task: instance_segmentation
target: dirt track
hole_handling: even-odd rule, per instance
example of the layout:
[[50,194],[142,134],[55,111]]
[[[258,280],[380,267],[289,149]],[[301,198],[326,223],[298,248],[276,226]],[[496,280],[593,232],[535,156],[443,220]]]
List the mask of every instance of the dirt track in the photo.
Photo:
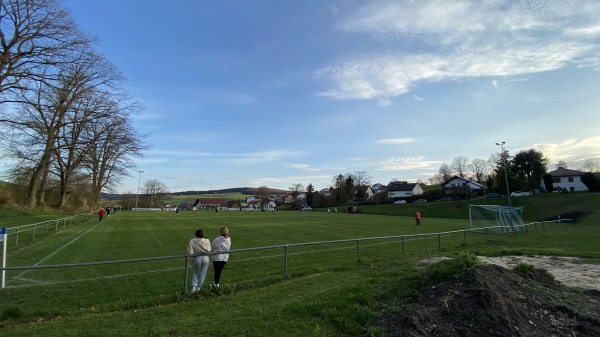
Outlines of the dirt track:
[[484,257],[480,256],[478,258],[483,262],[502,266],[511,269],[519,263],[527,263],[539,268],[547,270],[551,274],[560,282],[569,287],[578,287],[584,289],[594,289],[600,291],[600,263],[592,264],[578,258],[571,257],[525,256]]

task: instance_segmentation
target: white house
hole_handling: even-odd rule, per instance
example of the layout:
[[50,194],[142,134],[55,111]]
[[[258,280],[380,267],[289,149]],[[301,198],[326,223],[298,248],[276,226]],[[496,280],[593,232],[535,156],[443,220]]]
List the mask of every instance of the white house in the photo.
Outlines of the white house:
[[349,194],[350,196],[355,197],[360,193],[364,199],[371,199],[373,196],[373,191],[372,191],[370,186],[366,185],[362,185],[364,186],[355,186],[350,189]]
[[380,183],[375,183],[377,184],[373,184],[371,187],[373,194],[376,195],[386,190],[386,186],[385,186]]
[[275,202],[271,200],[268,200],[262,203],[262,208],[266,210],[273,210],[277,206]]
[[[562,191],[564,187],[568,192],[583,191],[589,191],[588,187],[581,181],[581,178],[584,174],[584,172],[559,167],[559,168],[555,170],[547,173],[552,176],[553,182],[552,186],[554,191]],[[543,190],[548,191],[548,188],[546,188],[543,178],[540,178],[540,185]]]
[[325,188],[318,192],[322,195],[326,197],[328,197],[332,195],[332,191],[329,189]]
[[442,187],[447,194],[458,193],[464,193],[478,191],[482,191],[486,188],[480,184],[458,176],[455,176],[442,183]]
[[388,198],[408,197],[423,194],[423,190],[419,183],[409,183],[401,181],[399,182],[391,182],[387,188]]

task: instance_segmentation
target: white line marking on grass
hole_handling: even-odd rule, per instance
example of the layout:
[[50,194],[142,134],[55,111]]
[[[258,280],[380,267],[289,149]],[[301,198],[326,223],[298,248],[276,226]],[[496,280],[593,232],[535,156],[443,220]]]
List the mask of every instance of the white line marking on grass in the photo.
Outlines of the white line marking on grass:
[[[102,222],[99,222],[99,223],[95,225],[69,242],[55,250],[55,251],[51,253],[33,265],[33,266],[37,266],[39,265],[60,251],[76,241],[85,235],[89,232],[93,230],[98,226],[102,224]],[[13,278],[15,279],[19,279],[30,270],[25,270]]]
[[79,279],[62,281],[46,281],[30,279],[22,278],[18,279],[21,281],[25,281],[30,282],[35,284],[28,284],[13,286],[9,286],[5,288],[16,288],[29,286],[36,285],[52,285],[73,283],[82,282],[92,281],[106,279],[113,279],[146,274],[158,273],[167,272],[171,272],[176,270],[183,269],[183,267],[175,267],[173,268],[147,271],[143,272],[124,274],[103,276],[92,278]]

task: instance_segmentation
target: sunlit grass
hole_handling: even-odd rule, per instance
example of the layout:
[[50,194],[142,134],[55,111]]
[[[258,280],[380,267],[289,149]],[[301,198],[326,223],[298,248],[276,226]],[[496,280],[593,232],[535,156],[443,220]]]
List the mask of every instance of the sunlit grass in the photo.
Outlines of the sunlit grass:
[[[446,277],[462,267],[432,267],[426,272],[414,262],[439,256],[455,257],[460,261],[469,261],[467,252],[484,255],[503,255],[507,254],[573,256],[600,259],[597,244],[600,240],[599,217],[595,212],[580,223],[555,226],[500,236],[461,232],[469,226],[465,218],[434,217],[444,213],[445,205],[428,205],[423,211],[422,227],[415,227],[411,209],[405,215],[387,214],[375,206],[358,215],[303,212],[222,212],[142,213],[120,212],[100,224],[95,217],[82,224],[63,227],[17,246],[9,245],[8,266],[23,266],[118,260],[162,256],[173,257],[165,260],[56,269],[42,269],[7,272],[7,288],[0,290],[0,335],[23,336],[33,335],[62,336],[217,335],[221,336],[306,335],[338,336],[362,334],[366,324],[378,315],[377,307],[393,296],[405,296],[421,290],[429,283]],[[218,291],[210,291],[206,286],[212,280],[212,267],[209,272],[204,289],[196,294],[183,295],[185,263],[183,256],[187,243],[197,228],[202,228],[210,239],[216,236],[221,225],[230,227],[233,250],[289,244],[285,260],[285,247],[248,252],[232,253],[223,275],[222,286]],[[350,240],[343,243],[301,246],[293,244],[336,240]],[[458,231],[452,234],[412,237],[408,235],[452,231]],[[27,322],[42,320],[34,325]]]

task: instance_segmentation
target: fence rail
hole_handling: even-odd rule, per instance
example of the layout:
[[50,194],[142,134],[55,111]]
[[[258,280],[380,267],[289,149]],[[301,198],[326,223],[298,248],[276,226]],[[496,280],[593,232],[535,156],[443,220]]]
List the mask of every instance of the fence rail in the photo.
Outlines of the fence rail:
[[79,214],[59,219],[48,220],[37,223],[31,224],[12,227],[7,228],[7,236],[15,236],[15,246],[18,246],[19,242],[20,235],[26,232],[32,231],[31,239],[35,240],[37,230],[44,227],[47,233],[51,225],[54,226],[54,230],[57,231],[60,224],[64,226],[72,224],[74,220],[78,221],[83,218],[88,218],[94,216],[92,213],[85,213],[83,214]]
[[[499,236],[506,235],[507,226],[492,226],[490,227],[476,228],[433,233],[426,233],[360,238],[338,240],[320,241],[301,243],[296,243],[248,248],[231,250],[227,253],[234,254],[240,254],[246,252],[283,249],[283,276],[288,277],[288,260],[290,248],[317,245],[336,244],[356,242],[356,258],[359,263],[361,256],[361,242],[365,242],[384,239],[400,239],[402,248],[402,255],[406,255],[406,242],[410,240],[425,238],[437,238],[438,247],[438,251],[442,252],[442,238],[448,236],[463,233],[463,244],[467,245],[467,233],[472,232],[478,232],[485,235],[486,241],[490,234]],[[25,266],[4,267],[0,268],[0,272],[8,271],[63,268],[84,267],[89,266],[119,264],[176,259],[185,259],[184,272],[183,292],[187,294],[188,284],[188,271],[189,259],[198,255],[176,255],[172,256],[166,256],[119,260],[65,264]],[[17,227],[13,227],[13,231],[17,241],[19,232],[22,232],[24,228],[35,231],[35,228],[46,226],[50,223],[55,223],[58,227],[58,223],[62,221],[64,225],[68,221],[84,216],[89,216],[89,214],[82,214],[71,217],[55,220],[46,221],[35,224]],[[531,225],[535,231],[541,225],[542,230],[548,226],[552,227],[565,222],[571,222],[570,219],[562,219],[554,221],[535,222],[518,226],[527,231]],[[200,254],[201,255],[210,256],[218,253]],[[513,234],[517,232],[513,228],[509,228]]]

